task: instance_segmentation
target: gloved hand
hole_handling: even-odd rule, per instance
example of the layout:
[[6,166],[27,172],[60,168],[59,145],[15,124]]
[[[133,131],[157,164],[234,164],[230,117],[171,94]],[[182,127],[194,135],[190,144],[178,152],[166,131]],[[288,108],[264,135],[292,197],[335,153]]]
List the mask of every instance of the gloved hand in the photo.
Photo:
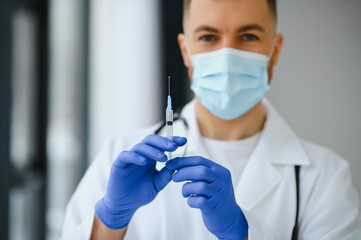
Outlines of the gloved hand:
[[193,157],[186,157],[176,158],[166,163],[166,167],[172,170],[178,170],[172,177],[173,181],[178,182],[189,181],[183,185],[182,192],[183,196],[188,198],[188,205],[193,208],[197,208],[201,210],[203,221],[208,230],[220,239],[245,239],[248,234],[248,224],[241,209],[236,202],[231,177],[229,170],[218,164],[210,160],[200,157],[195,156]]
[[95,213],[100,220],[108,227],[112,229],[120,229],[126,227],[136,210],[142,206],[151,202],[156,196],[171,180],[172,174],[175,172],[165,167],[159,172],[155,167],[157,162],[163,162],[167,161],[167,157],[164,153],[165,151],[172,152],[186,143],[186,138],[180,137],[174,137],[172,142],[166,138],[154,135],[150,135],[145,138],[139,143],[134,146],[130,151],[122,151],[114,162],[111,168],[106,194],[95,206]]

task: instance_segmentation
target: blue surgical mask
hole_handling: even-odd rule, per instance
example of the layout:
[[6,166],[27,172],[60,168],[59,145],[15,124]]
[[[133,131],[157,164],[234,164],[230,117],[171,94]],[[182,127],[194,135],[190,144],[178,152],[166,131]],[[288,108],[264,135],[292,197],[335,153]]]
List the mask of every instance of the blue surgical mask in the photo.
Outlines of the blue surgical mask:
[[243,51],[230,48],[225,48],[220,50],[204,53],[196,54],[191,56],[191,60],[193,64],[193,73],[191,87],[199,100],[209,111],[220,118],[227,120],[231,120],[239,117],[243,115],[251,109],[262,100],[269,88],[268,79],[268,68],[269,56],[256,53]]

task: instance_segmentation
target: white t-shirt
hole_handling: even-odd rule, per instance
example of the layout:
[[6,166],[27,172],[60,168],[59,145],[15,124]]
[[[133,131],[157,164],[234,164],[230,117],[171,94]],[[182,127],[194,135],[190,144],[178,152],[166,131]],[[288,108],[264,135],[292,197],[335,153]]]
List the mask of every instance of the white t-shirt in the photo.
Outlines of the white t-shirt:
[[246,139],[231,141],[216,140],[204,137],[202,138],[206,149],[212,161],[216,162],[221,165],[227,168],[231,172],[233,185],[236,188],[247,163],[260,137],[261,133],[258,133]]

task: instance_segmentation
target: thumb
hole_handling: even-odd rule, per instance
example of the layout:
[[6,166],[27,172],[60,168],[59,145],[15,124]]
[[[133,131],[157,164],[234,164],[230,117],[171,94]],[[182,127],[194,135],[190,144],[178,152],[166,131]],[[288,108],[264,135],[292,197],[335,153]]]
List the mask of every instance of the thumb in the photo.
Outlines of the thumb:
[[171,181],[174,170],[171,170],[165,167],[155,175],[154,180],[154,184],[157,191],[158,192],[159,192]]

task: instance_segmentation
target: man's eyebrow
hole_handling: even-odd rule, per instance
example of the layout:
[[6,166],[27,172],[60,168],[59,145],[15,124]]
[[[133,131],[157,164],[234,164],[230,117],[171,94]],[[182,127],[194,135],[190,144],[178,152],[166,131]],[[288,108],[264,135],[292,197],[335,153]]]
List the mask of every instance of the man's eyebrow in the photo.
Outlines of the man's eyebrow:
[[[265,28],[258,24],[249,24],[247,25],[242,26],[236,31],[239,33],[255,30],[262,32],[265,32]],[[219,33],[219,30],[211,26],[207,25],[200,25],[194,30],[194,34],[195,33],[202,31],[205,31],[215,33]]]
[[250,25],[245,25],[240,27],[237,32],[240,33],[249,31],[253,30],[262,31],[260,32],[265,32],[265,30],[261,25],[257,24],[248,24]]
[[194,33],[196,33],[201,31],[205,31],[214,33],[218,33],[219,31],[219,30],[215,28],[208,25],[201,25],[197,27],[194,31]]

